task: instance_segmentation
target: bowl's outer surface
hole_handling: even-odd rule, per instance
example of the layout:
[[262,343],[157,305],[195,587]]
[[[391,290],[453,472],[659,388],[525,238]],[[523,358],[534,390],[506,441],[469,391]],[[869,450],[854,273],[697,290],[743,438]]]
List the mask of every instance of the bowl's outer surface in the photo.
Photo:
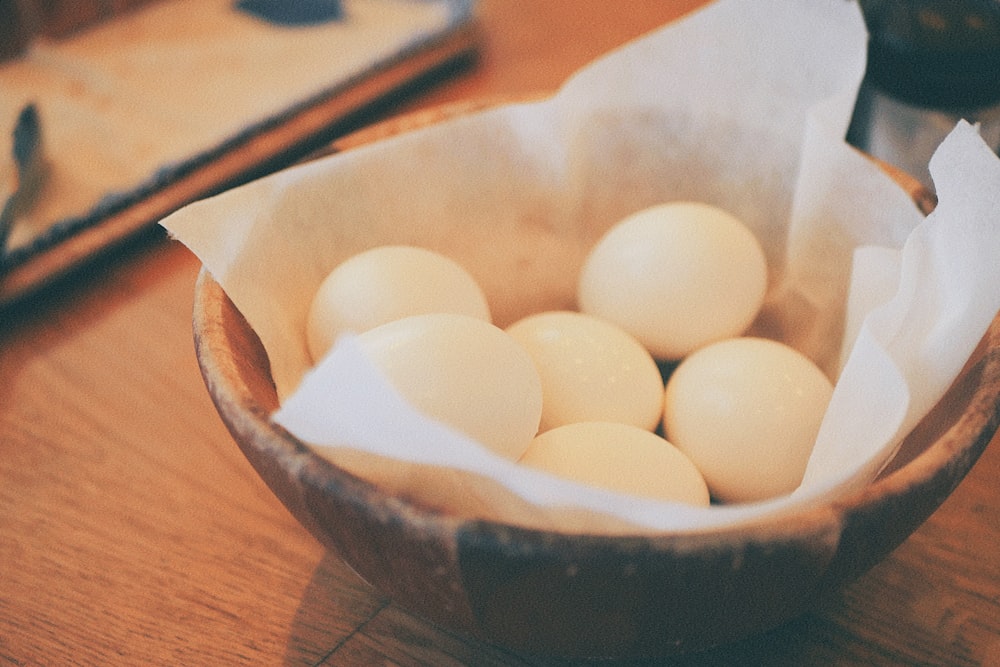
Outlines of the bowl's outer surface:
[[703,648],[773,627],[803,612],[811,603],[867,570],[897,546],[938,507],[965,475],[991,439],[1000,419],[1000,316],[993,323],[976,358],[931,416],[915,431],[911,444],[922,452],[863,490],[832,505],[806,510],[781,522],[697,534],[620,537],[557,534],[450,516],[388,496],[369,483],[333,466],[268,419],[278,403],[265,352],[255,334],[216,282],[204,271],[197,284],[194,324],[197,355],[208,389],[224,422],[250,462],[297,519],[377,589],[411,611],[456,630],[521,650],[566,656],[652,656]]
[[[862,491],[830,505],[812,508],[781,521],[698,534],[619,537],[559,534],[461,518],[385,495],[375,486],[336,467],[268,419],[279,404],[263,346],[222,289],[204,270],[198,280],[193,322],[197,357],[207,386],[220,415],[249,461],[277,496],[306,528],[382,593],[420,616],[487,641],[537,653],[570,657],[650,657],[697,650],[769,629],[805,611],[810,604],[866,571],[896,547],[940,505],[974,464],[1000,424],[1000,315],[994,321],[976,355],[944,399],[907,440],[893,470]],[[346,149],[454,115],[479,109],[502,100],[483,100],[423,111],[360,131],[336,147]],[[896,173],[926,213],[934,199],[907,176]]]

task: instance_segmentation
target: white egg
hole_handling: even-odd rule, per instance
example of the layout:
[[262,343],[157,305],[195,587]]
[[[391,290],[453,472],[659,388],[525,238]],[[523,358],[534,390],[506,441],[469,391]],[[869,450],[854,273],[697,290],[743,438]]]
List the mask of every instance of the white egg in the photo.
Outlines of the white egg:
[[664,427],[667,438],[689,456],[702,473],[714,497],[722,502],[741,502],[762,500],[789,493],[801,482],[817,434],[833,390],[831,382],[815,363],[786,344],[760,338],[745,337],[723,341],[704,347],[683,360],[677,367],[667,382],[664,405]]
[[739,219],[716,207],[696,202],[675,202],[647,208],[626,218],[607,231],[587,256],[579,278],[577,297],[580,310],[616,323],[631,333],[658,359],[679,359],[705,344],[742,334],[754,320],[762,305],[767,285],[766,257],[756,237]]
[[543,406],[540,430],[544,431],[565,424],[584,421],[608,421],[625,423],[653,431],[659,423],[663,404],[663,382],[657,365],[647,350],[632,336],[618,326],[585,314],[566,311],[550,311],[527,316],[508,327],[506,331],[526,349],[533,359],[541,377],[543,392]]
[[314,361],[318,361],[330,348],[338,335],[346,331],[360,333],[385,323],[411,315],[438,312],[464,314],[490,322],[490,312],[485,295],[472,276],[454,260],[427,249],[409,246],[380,246],[352,256],[334,268],[321,284],[313,298],[307,322],[308,346]]
[[392,385],[418,410],[491,448],[500,455],[516,460],[524,451],[537,431],[542,408],[541,380],[529,355],[516,341],[499,328],[478,318],[450,313],[434,313],[406,317],[376,327],[357,336],[363,349]]
[[661,500],[704,506],[709,504],[710,496],[705,482],[697,468],[682,452],[658,435],[634,426],[609,422],[582,422],[562,426],[538,435],[531,443],[520,462],[527,466],[582,483],[609,490]]

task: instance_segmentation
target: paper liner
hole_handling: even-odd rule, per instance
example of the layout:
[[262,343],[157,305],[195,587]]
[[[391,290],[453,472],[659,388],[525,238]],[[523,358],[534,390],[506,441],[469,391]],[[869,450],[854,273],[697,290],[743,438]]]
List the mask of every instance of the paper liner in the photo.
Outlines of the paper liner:
[[[552,98],[468,114],[286,171],[181,210],[162,223],[197,254],[259,335],[268,353],[282,408],[272,418],[327,457],[400,495],[457,514],[564,531],[611,532],[706,530],[771,517],[868,483],[890,458],[907,430],[943,395],[1000,307],[1000,236],[997,232],[1000,165],[972,127],[962,122],[941,146],[932,167],[941,204],[926,221],[902,187],[843,140],[864,67],[866,35],[859,7],[841,0],[722,0],[602,57],[575,75]],[[540,309],[573,308],[576,277],[586,253],[603,231],[626,215],[653,203],[689,198],[722,206],[744,220],[762,241],[771,266],[769,299],[752,331],[781,338],[813,357],[833,378],[847,357],[801,488],[790,496],[751,504],[694,508],[601,491],[525,469],[408,409],[347,335],[312,371],[305,343],[305,316],[317,285],[337,263],[364,249],[390,243],[419,245],[447,254],[465,266],[484,288],[498,326]],[[857,285],[848,299],[854,252],[870,286]],[[854,303],[871,313],[846,312]]]

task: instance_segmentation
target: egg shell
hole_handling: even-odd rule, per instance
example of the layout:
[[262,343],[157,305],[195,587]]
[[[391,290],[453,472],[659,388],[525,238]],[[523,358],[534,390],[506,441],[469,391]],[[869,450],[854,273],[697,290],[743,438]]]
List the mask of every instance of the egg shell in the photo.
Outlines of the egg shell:
[[381,325],[359,335],[358,340],[367,355],[402,396],[423,413],[451,427],[508,458],[515,460],[521,456],[537,431],[542,409],[542,392],[541,381],[531,358],[521,346],[501,329],[478,318],[450,313],[433,313],[406,317]]
[[338,335],[344,332],[361,333],[385,323],[411,315],[439,312],[462,314],[490,321],[490,310],[484,293],[473,277],[464,268],[451,258],[427,249],[413,246],[392,245],[376,247],[351,256],[332,270],[321,283],[312,301],[307,322],[308,347],[314,361],[318,361],[330,348]]
[[664,428],[667,438],[689,457],[703,474],[714,498],[723,502],[743,502],[764,500],[792,492],[800,483],[833,390],[832,383],[815,363],[788,345],[764,338],[742,337],[723,341],[704,347],[683,360],[674,371],[666,385],[664,404]]
[[657,359],[676,360],[709,343],[745,333],[762,306],[767,287],[767,259],[755,235],[738,219],[720,208],[701,202],[670,202],[647,208],[620,221],[601,237],[584,261],[578,281],[577,295],[579,310],[614,322],[634,335]]
[[664,387],[658,367],[649,352],[631,335],[616,325],[585,314],[568,311],[549,311],[528,316],[510,325],[506,331],[526,349],[534,361],[542,380],[543,406],[540,428],[541,432],[565,424],[586,421],[609,421],[629,424],[652,431],[658,426],[662,410]]
[[660,436],[635,426],[611,422],[579,422],[558,427],[538,435],[531,443],[520,462],[524,465],[585,484],[610,490],[660,500],[707,506],[710,500],[709,492],[703,477],[695,466],[682,452]]

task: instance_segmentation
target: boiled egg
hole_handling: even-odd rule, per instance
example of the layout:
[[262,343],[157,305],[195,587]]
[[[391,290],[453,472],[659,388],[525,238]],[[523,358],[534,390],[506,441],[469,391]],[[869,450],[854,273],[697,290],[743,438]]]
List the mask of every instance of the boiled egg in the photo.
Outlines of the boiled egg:
[[832,383],[814,362],[786,344],[764,338],[742,337],[718,342],[702,348],[685,358],[675,369],[666,385],[663,420],[666,437],[690,458],[702,473],[713,496],[721,502],[743,502],[763,500],[792,492],[800,483],[833,390]]
[[471,316],[448,313],[431,313],[405,317],[378,326],[358,335],[357,339],[365,353],[393,387],[417,410],[490,448],[496,453],[513,460],[521,456],[538,430],[542,409],[542,389],[540,377],[530,356],[514,339],[493,324]]
[[636,212],[609,229],[587,255],[579,277],[577,295],[580,311],[608,320],[630,332],[658,359],[677,360],[706,344],[743,334],[761,309],[767,285],[767,262],[760,243],[747,226],[728,212],[707,203],[681,201],[658,205]]
[[526,349],[534,361],[541,377],[543,393],[543,406],[540,430],[544,431],[565,424],[584,421],[611,421],[629,424],[652,431],[659,425],[663,398],[663,382],[658,367],[649,353],[632,335],[615,325],[588,315],[569,311],[550,311],[530,315],[508,326],[506,331]]
[[361,333],[379,325],[411,315],[439,312],[462,314],[490,322],[490,311],[483,291],[471,275],[455,261],[439,253],[420,247],[394,245],[375,247],[352,256],[334,268],[321,283],[312,300],[307,321],[307,344],[313,360],[318,361],[329,349],[342,332]]
[[708,506],[710,498],[706,484],[700,472],[686,456],[670,443],[652,432],[630,425],[611,422],[579,422],[558,427],[540,434],[533,440],[520,461],[524,465],[558,476],[595,487],[660,500],[677,502],[700,506]]

